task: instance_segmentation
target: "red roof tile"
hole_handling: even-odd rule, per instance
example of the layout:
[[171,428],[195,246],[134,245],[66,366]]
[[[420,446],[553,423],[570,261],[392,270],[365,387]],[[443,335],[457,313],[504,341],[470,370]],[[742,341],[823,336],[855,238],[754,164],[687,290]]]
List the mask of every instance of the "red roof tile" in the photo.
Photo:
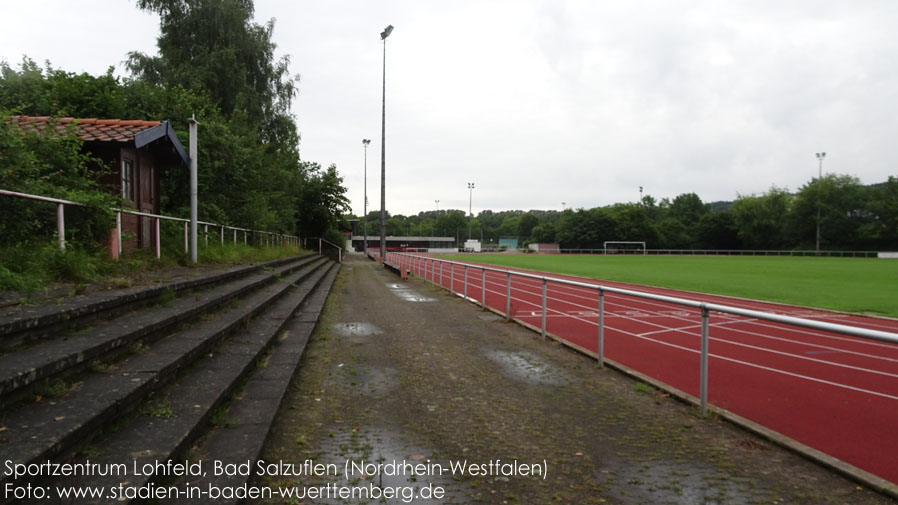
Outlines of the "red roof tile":
[[125,120],[115,119],[79,118],[66,117],[62,118],[19,116],[9,116],[8,121],[19,126],[23,131],[36,132],[42,132],[53,131],[62,132],[71,127],[81,141],[124,142],[131,142],[137,133],[161,124],[159,121]]

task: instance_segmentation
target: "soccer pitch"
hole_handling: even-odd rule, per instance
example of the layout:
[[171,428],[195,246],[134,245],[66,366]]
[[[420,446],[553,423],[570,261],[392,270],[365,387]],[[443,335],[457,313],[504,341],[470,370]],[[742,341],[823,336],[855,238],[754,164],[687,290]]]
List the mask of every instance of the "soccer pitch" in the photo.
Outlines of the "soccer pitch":
[[869,258],[829,258],[774,256],[753,257],[747,256],[647,256],[639,255],[601,256],[509,254],[440,255],[444,258],[517,268],[574,275],[602,280],[615,281],[769,301],[849,312],[898,317],[898,260]]

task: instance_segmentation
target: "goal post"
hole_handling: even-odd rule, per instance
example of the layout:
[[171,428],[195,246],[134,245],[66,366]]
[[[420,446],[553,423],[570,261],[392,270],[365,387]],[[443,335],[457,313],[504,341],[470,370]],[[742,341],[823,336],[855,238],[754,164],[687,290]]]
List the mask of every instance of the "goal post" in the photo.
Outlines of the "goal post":
[[639,254],[646,255],[646,243],[643,241],[605,241],[603,244],[603,251],[605,255],[614,254]]

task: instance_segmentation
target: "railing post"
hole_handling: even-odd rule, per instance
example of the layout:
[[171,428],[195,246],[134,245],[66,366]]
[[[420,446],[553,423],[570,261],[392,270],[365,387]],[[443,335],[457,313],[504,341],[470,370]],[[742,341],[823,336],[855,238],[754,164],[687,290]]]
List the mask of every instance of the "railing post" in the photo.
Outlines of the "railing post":
[[204,225],[204,239],[205,247],[208,247],[208,225]]
[[444,262],[442,261],[440,261],[439,265],[440,265],[439,284],[440,287],[442,287],[443,270]]
[[511,303],[511,272],[509,271],[507,272],[506,297],[506,308],[505,313],[506,317],[506,321],[509,321],[511,317],[510,311]]
[[450,265],[450,293],[454,293],[454,263],[453,263],[451,264]]
[[116,235],[118,255],[120,255],[116,259],[121,256],[122,252],[122,231],[121,212],[116,212]]
[[464,267],[464,289],[463,294],[465,299],[467,300],[467,291],[468,267],[466,264]]
[[160,222],[160,218],[155,218],[155,223],[156,245],[156,258],[157,260],[161,258],[161,243]]
[[186,220],[184,223],[184,248],[185,254],[189,254],[189,242],[188,223]]
[[233,242],[235,246],[237,243],[237,230],[235,227],[233,230]]
[[708,391],[708,377],[709,335],[709,311],[703,303],[701,309],[701,315],[702,319],[701,324],[701,353],[700,392],[701,414],[704,417],[707,413]]
[[322,240],[323,239],[319,238],[319,249],[318,254],[321,255],[322,253]]
[[224,243],[224,226],[221,226],[220,229],[220,240],[222,246]]
[[547,310],[547,279],[543,276],[542,283],[542,307],[541,330],[541,336],[545,338],[547,333],[547,320],[546,316]]
[[599,289],[598,303],[599,307],[598,314],[598,330],[597,353],[597,363],[599,368],[604,368],[604,290]]
[[481,280],[482,284],[481,295],[481,305],[482,309],[486,309],[485,303],[486,283],[486,272],[485,268],[482,268],[482,273]]
[[65,234],[64,211],[64,205],[61,203],[57,203],[57,228],[59,248],[62,250],[65,250]]

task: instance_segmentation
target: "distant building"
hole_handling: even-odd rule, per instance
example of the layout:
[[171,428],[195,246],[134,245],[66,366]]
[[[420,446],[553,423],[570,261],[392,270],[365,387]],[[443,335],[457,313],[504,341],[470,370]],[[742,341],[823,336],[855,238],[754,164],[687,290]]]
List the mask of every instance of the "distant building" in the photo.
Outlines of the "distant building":
[[498,245],[507,249],[518,249],[518,237],[500,237],[499,240]]
[[[386,247],[387,251],[399,252],[457,252],[454,237],[403,236],[386,236]],[[364,251],[364,235],[352,235],[351,240],[353,249],[360,252]],[[375,236],[369,235],[367,239],[369,251],[374,250],[379,251],[380,245],[380,235]]]
[[[150,121],[88,118],[62,118],[19,116],[11,116],[7,120],[26,132],[61,132],[70,131],[83,142],[85,151],[102,160],[104,166],[112,171],[99,176],[99,182],[120,194],[122,207],[152,214],[160,214],[159,188],[161,183],[160,176],[164,168],[178,165],[189,166],[188,155],[168,121]],[[153,247],[157,239],[151,218],[122,214],[122,234],[129,239],[122,244],[123,250]]]
[[560,253],[560,248],[558,243],[529,243],[529,249],[534,251],[540,254],[556,254]]

